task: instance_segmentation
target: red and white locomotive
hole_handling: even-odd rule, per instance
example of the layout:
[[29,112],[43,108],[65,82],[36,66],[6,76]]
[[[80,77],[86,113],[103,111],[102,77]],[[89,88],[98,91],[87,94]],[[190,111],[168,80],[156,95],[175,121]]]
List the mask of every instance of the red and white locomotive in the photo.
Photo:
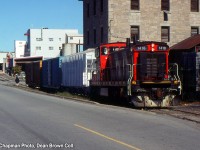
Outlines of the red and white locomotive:
[[97,69],[94,73],[90,84],[92,92],[97,95],[107,96],[114,97],[125,97],[137,107],[167,107],[174,104],[174,100],[176,96],[180,94],[180,87],[181,83],[178,74],[178,66],[175,64],[169,64],[168,59],[169,51],[169,47],[166,43],[160,42],[156,42],[138,42],[134,44],[124,43],[126,42],[120,42],[105,44],[102,45],[97,48],[95,53],[96,57],[96,69]]

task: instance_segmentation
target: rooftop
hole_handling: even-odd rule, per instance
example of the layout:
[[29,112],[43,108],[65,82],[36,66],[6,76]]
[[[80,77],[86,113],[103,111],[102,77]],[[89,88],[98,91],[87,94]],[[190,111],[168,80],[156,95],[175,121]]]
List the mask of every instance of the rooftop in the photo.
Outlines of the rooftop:
[[173,50],[188,50],[200,44],[200,34],[196,35],[195,35],[188,38],[174,45],[169,49]]

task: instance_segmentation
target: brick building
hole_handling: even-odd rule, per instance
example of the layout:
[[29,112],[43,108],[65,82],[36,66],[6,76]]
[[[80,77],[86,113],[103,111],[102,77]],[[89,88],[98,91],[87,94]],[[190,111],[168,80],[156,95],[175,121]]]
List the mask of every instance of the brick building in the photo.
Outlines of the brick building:
[[84,49],[95,47],[102,43],[120,41],[124,41],[128,38],[132,38],[133,41],[133,35],[136,35],[136,39],[143,41],[160,41],[167,42],[171,46],[189,37],[194,34],[199,34],[200,20],[199,4],[199,0],[83,0],[84,14]]

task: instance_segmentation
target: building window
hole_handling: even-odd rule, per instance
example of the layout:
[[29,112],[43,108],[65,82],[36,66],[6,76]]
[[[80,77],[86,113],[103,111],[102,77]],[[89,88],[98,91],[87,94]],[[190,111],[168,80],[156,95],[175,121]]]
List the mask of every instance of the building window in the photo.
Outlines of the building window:
[[100,0],[100,11],[103,12],[104,6],[104,2],[103,1],[105,0]]
[[105,28],[101,27],[101,38],[100,36],[101,40],[101,43],[103,43],[104,39],[104,29]]
[[131,10],[139,10],[139,0],[131,0]]
[[70,37],[70,40],[73,40],[73,37]]
[[199,0],[191,0],[191,12],[199,12]]
[[37,50],[41,50],[41,46],[37,46],[36,49]]
[[139,36],[139,26],[131,26],[131,41],[133,42],[134,41],[138,41],[140,37]]
[[53,38],[49,38],[49,41],[53,41]]
[[94,28],[93,33],[94,44],[96,44],[96,28],[95,30]]
[[199,34],[199,27],[191,27],[191,36],[193,36]]
[[163,14],[164,21],[168,21],[168,13],[164,11]]
[[86,12],[88,18],[89,16],[90,18],[90,4],[88,3],[86,4],[86,8],[87,14]]
[[60,41],[63,39],[59,38],[59,42]]
[[170,0],[161,0],[161,10],[164,10],[169,11],[170,9]]
[[93,0],[93,14],[96,15],[96,0]]
[[42,38],[36,38],[36,41],[42,41]]
[[169,42],[170,40],[170,27],[166,26],[162,26],[164,27],[161,27],[161,42]]
[[49,47],[49,50],[53,50],[54,48],[53,47]]

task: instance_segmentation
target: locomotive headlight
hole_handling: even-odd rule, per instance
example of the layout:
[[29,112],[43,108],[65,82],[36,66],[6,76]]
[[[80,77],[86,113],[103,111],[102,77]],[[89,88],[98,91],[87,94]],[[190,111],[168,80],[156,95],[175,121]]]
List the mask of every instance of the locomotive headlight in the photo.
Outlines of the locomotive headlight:
[[155,44],[153,43],[152,42],[151,47],[152,52],[155,51]]

